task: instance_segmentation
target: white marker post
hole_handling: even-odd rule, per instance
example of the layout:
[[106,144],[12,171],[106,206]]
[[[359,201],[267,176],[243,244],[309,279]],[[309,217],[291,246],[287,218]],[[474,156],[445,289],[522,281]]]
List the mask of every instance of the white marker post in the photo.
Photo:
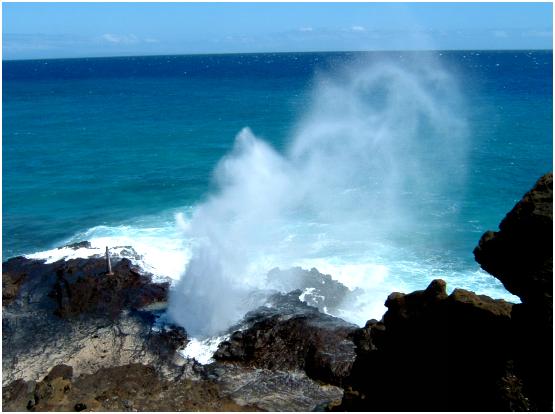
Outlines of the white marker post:
[[107,270],[107,275],[110,276],[114,275],[114,273],[112,271],[110,259],[108,246],[106,246],[106,258],[107,266],[108,272]]

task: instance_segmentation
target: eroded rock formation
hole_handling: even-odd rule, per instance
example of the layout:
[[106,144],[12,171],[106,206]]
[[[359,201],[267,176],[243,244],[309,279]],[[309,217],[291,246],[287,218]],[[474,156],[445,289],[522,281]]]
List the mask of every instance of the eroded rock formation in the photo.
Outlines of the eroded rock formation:
[[514,355],[516,370],[523,380],[525,392],[529,395],[533,409],[544,411],[552,411],[553,393],[553,220],[553,174],[549,173],[539,179],[535,185],[515,206],[502,221],[497,232],[488,231],[482,237],[474,252],[476,259],[484,269],[500,280],[509,291],[521,298],[522,303],[514,306],[512,311]]
[[[204,366],[183,357],[179,352],[189,341],[183,328],[156,322],[163,313],[168,290],[168,283],[154,283],[125,259],[114,262],[113,275],[106,275],[103,258],[76,259],[48,264],[41,261],[15,257],[3,264],[4,295],[3,312],[3,410],[8,411],[82,411],[86,410],[117,411],[178,411],[189,410],[234,411],[279,410],[310,411],[340,404],[343,393],[341,388],[319,383],[293,365],[283,366],[267,364],[271,355],[267,354],[255,364],[236,364],[231,361],[221,361]],[[296,312],[310,312],[306,317],[314,326],[303,326],[305,334],[314,329],[312,348],[298,342],[301,333],[291,330],[291,337],[282,325],[278,330],[287,346],[299,347],[296,359],[300,364],[306,353],[317,351],[315,338],[322,338],[331,353],[327,360],[330,364],[341,359],[335,357],[336,337],[341,330],[353,330],[352,326],[323,314],[299,301],[297,291],[291,296],[277,295],[275,304],[252,314],[242,322],[244,329],[288,310],[291,317]],[[319,329],[316,322],[320,316],[329,324]],[[351,342],[347,350],[354,360],[354,346]],[[317,352],[313,359],[317,369],[317,358],[326,359]]]

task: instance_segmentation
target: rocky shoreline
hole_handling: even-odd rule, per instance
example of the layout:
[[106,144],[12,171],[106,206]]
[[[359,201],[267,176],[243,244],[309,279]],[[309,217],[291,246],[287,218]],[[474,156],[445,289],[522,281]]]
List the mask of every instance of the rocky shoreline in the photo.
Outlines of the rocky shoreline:
[[435,280],[423,291],[390,294],[385,303],[387,311],[381,320],[369,320],[363,329],[321,312],[324,306],[334,306],[349,293],[347,288],[326,292],[327,303],[321,303],[318,295],[302,296],[292,283],[300,277],[307,286],[320,281],[333,282],[330,277],[315,271],[273,269],[268,276],[283,281],[285,294],[274,294],[264,306],[247,314],[242,322],[217,349],[210,364],[202,365],[178,352],[190,342],[184,328],[158,323],[168,298],[169,283],[157,283],[125,258],[114,263],[112,275],[107,275],[104,258],[61,260],[53,263],[17,257],[2,263],[3,338],[2,373],[3,411],[449,411],[552,411],[553,367],[552,279],[553,273],[552,174],[545,175],[504,218],[498,232],[485,232],[474,252],[479,265],[503,282],[508,291],[520,297],[523,303],[515,305],[457,288],[448,296],[445,281]]

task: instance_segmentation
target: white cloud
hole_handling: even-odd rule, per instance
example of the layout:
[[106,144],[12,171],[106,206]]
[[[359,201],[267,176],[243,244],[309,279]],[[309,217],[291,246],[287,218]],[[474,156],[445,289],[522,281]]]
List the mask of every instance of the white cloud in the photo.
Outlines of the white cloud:
[[134,34],[122,35],[107,33],[108,34],[104,34],[100,37],[105,41],[110,43],[119,44],[131,44],[138,43],[140,40]]
[[313,30],[313,28],[311,27],[303,27],[299,28],[299,31],[304,32],[312,32]]
[[365,27],[357,25],[351,27],[351,30],[355,32],[362,32],[366,31]]
[[505,38],[509,37],[507,31],[503,30],[496,30],[492,31],[493,36],[497,38]]
[[530,31],[523,32],[522,35],[524,37],[552,37],[553,35],[552,31],[546,30],[528,30]]

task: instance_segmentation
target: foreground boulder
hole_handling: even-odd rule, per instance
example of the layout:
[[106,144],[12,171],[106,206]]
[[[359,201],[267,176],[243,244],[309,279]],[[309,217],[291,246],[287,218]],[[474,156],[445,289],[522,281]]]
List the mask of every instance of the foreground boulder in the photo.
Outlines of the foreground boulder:
[[425,290],[408,294],[392,293],[386,301],[387,312],[380,321],[370,320],[365,327],[353,333],[357,355],[351,374],[345,382],[346,389],[341,409],[378,411],[552,411],[553,362],[552,285],[553,270],[552,177],[551,173],[543,176],[502,221],[498,232],[485,232],[474,252],[476,259],[484,269],[499,279],[510,292],[520,296],[522,303],[514,305],[459,289],[447,295],[444,281],[435,280]]
[[553,174],[549,173],[542,177],[535,185],[506,216],[501,223],[498,232],[489,231],[484,234],[474,252],[476,259],[484,269],[500,280],[509,291],[521,298],[522,304],[515,305],[512,312],[515,352],[514,358],[517,372],[523,379],[525,392],[529,395],[532,408],[543,411],[552,411],[553,391],[553,236]]
[[520,384],[514,382],[510,364],[508,364],[511,304],[457,288],[451,295],[447,295],[445,281],[435,279],[426,290],[408,294],[394,293],[389,296],[385,304],[388,309],[381,322],[372,320],[362,329],[353,334],[357,347],[357,357],[351,375],[347,381],[349,385],[341,408],[349,410],[390,411],[483,411],[525,409],[520,404],[522,399],[518,391]]

